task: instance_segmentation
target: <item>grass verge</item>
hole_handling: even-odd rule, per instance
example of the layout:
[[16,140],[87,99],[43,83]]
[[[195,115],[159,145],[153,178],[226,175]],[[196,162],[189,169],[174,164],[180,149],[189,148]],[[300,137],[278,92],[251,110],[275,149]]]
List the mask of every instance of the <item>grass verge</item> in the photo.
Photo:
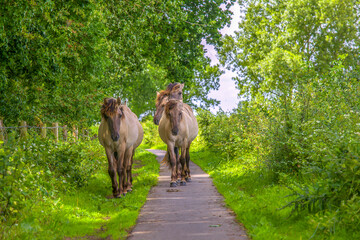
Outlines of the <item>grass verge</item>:
[[155,185],[157,181],[159,166],[154,155],[141,148],[136,151],[133,169],[133,191],[125,197],[121,199],[108,199],[105,197],[111,195],[111,182],[107,172],[107,161],[104,153],[102,156],[101,164],[89,181],[87,185],[80,188],[75,188],[71,191],[65,192],[59,192],[54,196],[45,197],[24,211],[22,219],[9,226],[5,224],[1,225],[2,239],[77,239],[83,237],[91,239],[105,238],[118,239],[125,239],[130,229],[135,225],[137,217],[141,208],[146,201],[146,197],[151,187]]
[[271,175],[258,166],[254,165],[255,161],[247,159],[228,161],[222,159],[220,155],[209,150],[192,150],[191,159],[213,178],[213,181],[219,192],[224,196],[227,206],[233,210],[236,214],[237,220],[245,226],[250,237],[257,240],[264,239],[325,239],[360,239],[359,232],[350,232],[345,229],[338,229],[331,233],[326,230],[329,227],[322,224],[332,224],[331,221],[324,223],[324,217],[331,220],[331,216],[324,216],[324,214],[308,214],[295,213],[291,215],[291,208],[280,209],[293,199],[286,196],[292,193],[285,185],[291,185],[292,180],[289,176],[285,176],[280,180],[280,184],[274,184]]

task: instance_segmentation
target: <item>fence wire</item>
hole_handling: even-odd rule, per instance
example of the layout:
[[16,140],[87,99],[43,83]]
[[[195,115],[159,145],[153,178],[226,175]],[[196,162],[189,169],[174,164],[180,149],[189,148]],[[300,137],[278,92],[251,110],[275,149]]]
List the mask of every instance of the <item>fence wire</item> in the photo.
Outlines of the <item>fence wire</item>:
[[25,128],[29,128],[44,129],[49,129],[62,128],[66,128],[62,126],[52,127],[47,127],[31,126],[18,126],[16,127],[0,127],[0,129],[16,129]]
[[[54,126],[50,127],[30,126],[26,125],[24,126],[12,126],[6,127],[0,126],[0,133],[4,139],[6,139],[9,132],[9,131],[13,131],[17,129],[21,129],[26,128],[30,130],[27,134],[31,135],[34,133],[39,134],[41,133],[37,130],[44,129],[61,129],[65,130],[65,129],[76,134],[76,136],[70,135],[65,137],[68,138],[88,138],[93,139],[98,136],[96,134],[93,136],[89,133],[88,129],[83,129],[83,131],[76,129],[75,131],[72,127],[64,126]],[[64,137],[64,133],[59,132],[59,138]],[[36,131],[32,133],[30,129],[35,129],[32,131]],[[50,135],[52,134],[51,132]]]

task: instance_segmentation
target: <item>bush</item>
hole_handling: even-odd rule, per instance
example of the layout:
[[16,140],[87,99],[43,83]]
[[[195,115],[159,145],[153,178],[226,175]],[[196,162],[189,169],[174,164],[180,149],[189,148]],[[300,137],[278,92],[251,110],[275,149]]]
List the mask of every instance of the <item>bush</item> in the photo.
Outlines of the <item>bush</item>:
[[0,210],[3,221],[17,216],[24,207],[29,208],[38,201],[43,201],[49,198],[55,197],[58,191],[67,191],[71,192],[74,188],[83,186],[89,179],[93,171],[97,168],[100,163],[100,145],[97,141],[81,141],[74,143],[64,142],[56,143],[51,140],[47,140],[36,137],[23,141],[17,140],[14,133],[9,135],[8,142],[0,144],[0,156],[1,160],[0,171],[0,187],[2,190],[0,193]]
[[157,147],[164,148],[164,144],[159,135],[158,130],[158,126],[153,123],[153,117],[150,115],[146,116],[141,122],[144,132],[144,137],[142,143],[143,144],[144,144],[148,147]]
[[[305,178],[305,185],[292,187],[296,199],[288,205],[297,209],[307,209],[311,212],[323,212],[327,210],[331,210],[339,212],[336,216],[337,222],[345,222],[349,221],[348,216],[353,216],[353,206],[360,206],[359,196],[360,194],[360,103],[355,99],[359,99],[359,95],[360,87],[357,79],[348,74],[344,74],[341,64],[337,63],[329,74],[321,77],[311,84],[307,95],[311,96],[309,110],[311,114],[307,121],[302,122],[296,137],[302,140],[305,147],[299,148],[296,151],[303,152],[303,156],[307,156],[306,164],[302,165],[302,173]],[[350,218],[355,221],[357,218]],[[298,101],[302,99],[300,95]],[[356,224],[360,224],[359,220]]]

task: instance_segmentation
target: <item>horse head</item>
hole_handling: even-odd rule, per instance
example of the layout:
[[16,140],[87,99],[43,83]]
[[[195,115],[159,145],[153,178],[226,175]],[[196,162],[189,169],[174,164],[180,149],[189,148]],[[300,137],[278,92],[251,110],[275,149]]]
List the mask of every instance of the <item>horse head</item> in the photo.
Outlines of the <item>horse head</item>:
[[182,91],[184,87],[184,84],[175,83],[175,85],[170,89],[169,96],[168,98],[171,99],[181,100],[183,99],[182,95]]
[[102,106],[101,111],[102,116],[106,121],[108,125],[111,135],[112,140],[114,141],[118,141],[120,134],[119,134],[121,122],[121,118],[123,118],[123,109],[121,105],[121,101],[120,98],[114,99],[116,98],[105,98]]
[[165,112],[166,116],[170,121],[171,127],[171,131],[174,136],[178,135],[180,122],[182,118],[182,116],[183,104],[181,100],[178,100],[172,99],[168,101],[165,106]]
[[171,99],[182,100],[182,91],[184,87],[184,84],[176,83],[170,83],[167,87],[167,89],[159,92],[157,92],[156,103],[156,111],[154,117],[154,122],[157,126],[158,125],[161,117],[164,110],[165,104]]

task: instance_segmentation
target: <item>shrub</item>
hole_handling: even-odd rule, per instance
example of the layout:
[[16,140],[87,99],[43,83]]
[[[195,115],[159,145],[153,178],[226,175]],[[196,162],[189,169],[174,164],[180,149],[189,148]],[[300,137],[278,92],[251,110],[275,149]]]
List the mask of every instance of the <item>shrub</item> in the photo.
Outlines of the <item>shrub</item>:
[[141,123],[144,131],[144,136],[142,144],[144,144],[148,146],[148,147],[152,147],[162,145],[164,144],[159,135],[158,130],[158,126],[153,123],[153,117],[150,115],[149,115],[143,119]]
[[66,142],[55,143],[54,141],[50,140],[41,139],[37,137],[30,138],[26,141],[21,141],[17,140],[14,133],[9,135],[8,142],[0,144],[0,156],[1,160],[0,171],[0,187],[2,190],[0,193],[0,210],[3,221],[10,217],[15,217],[20,214],[22,209],[26,207],[30,207],[41,199],[43,200],[49,197],[55,197],[58,190],[70,191],[74,188],[82,186],[87,183],[93,172],[100,164],[100,145],[97,140],[93,141],[85,140],[74,143]]

